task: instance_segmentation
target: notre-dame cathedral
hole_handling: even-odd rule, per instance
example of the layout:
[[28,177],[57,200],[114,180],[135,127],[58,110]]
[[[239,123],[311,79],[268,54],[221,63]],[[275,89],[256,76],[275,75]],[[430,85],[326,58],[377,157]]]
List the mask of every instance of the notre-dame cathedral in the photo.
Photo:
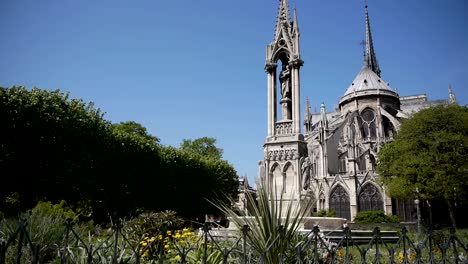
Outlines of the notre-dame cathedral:
[[[331,112],[327,112],[323,103],[319,113],[311,113],[309,102],[306,102],[304,121],[301,121],[300,106],[300,71],[303,64],[299,48],[299,30],[295,10],[291,17],[287,0],[280,0],[279,12],[276,23],[273,42],[267,45],[265,70],[267,74],[268,97],[268,111],[267,136],[264,145],[264,160],[259,162],[259,179],[270,185],[275,185],[277,192],[282,192],[283,201],[291,203],[300,203],[307,198],[316,201],[313,210],[332,210],[340,217],[352,220],[358,211],[375,210],[383,210],[388,214],[398,214],[403,221],[414,221],[414,203],[391,199],[383,186],[378,185],[378,176],[375,170],[379,150],[383,144],[392,140],[394,133],[398,131],[402,120],[418,110],[439,102],[429,102],[425,94],[402,97],[381,78],[381,71],[374,51],[367,5],[365,9],[365,47],[364,62],[356,77],[339,100],[338,107]],[[449,102],[455,102],[455,97],[449,87]]]

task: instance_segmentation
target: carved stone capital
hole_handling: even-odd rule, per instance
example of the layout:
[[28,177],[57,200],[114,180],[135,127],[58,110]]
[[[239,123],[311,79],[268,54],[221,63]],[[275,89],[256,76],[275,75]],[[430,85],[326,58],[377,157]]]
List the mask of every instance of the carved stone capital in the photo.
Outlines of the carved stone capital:
[[277,66],[277,63],[268,62],[266,63],[264,68],[267,73],[270,73],[275,71]]
[[301,67],[302,65],[303,67],[304,61],[300,59],[298,55],[296,55],[298,54],[294,55],[292,59],[289,63],[289,66],[290,64],[292,68],[296,68],[296,69]]

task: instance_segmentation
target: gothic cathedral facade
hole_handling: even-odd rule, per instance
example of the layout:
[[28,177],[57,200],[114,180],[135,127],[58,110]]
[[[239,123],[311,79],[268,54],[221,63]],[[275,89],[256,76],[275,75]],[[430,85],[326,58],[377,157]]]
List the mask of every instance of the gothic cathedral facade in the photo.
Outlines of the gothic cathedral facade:
[[[393,200],[387,194],[384,187],[378,184],[375,168],[379,150],[384,143],[391,141],[394,133],[399,129],[402,119],[407,118],[411,113],[430,105],[425,95],[402,97],[381,78],[381,73],[374,50],[367,6],[365,8],[365,30],[366,34],[364,63],[358,74],[339,101],[339,107],[331,112],[326,112],[325,105],[321,104],[320,113],[311,113],[309,102],[306,102],[304,122],[300,117],[300,71],[302,63],[299,46],[299,30],[295,9],[291,17],[287,0],[281,0],[276,24],[274,39],[266,48],[266,61],[268,110],[267,135],[264,145],[264,159],[259,162],[259,179],[270,186],[274,185],[277,192],[281,192],[283,203],[300,203],[307,198],[315,201],[313,211],[325,210],[334,211],[340,217],[352,220],[358,211],[383,210],[387,214],[399,214],[403,221],[414,221],[411,211],[414,210],[412,203]],[[456,100],[450,88],[450,100]],[[304,132],[300,132],[303,125]]]

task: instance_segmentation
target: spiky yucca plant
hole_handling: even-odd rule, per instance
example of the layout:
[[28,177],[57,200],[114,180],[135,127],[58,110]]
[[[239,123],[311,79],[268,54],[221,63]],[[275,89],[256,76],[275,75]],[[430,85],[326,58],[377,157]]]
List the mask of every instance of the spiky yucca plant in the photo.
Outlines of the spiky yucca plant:
[[[295,253],[291,250],[296,246],[289,244],[293,241],[298,241],[298,231],[302,224],[304,219],[309,213],[314,201],[310,200],[306,202],[298,203],[293,203],[283,200],[283,193],[278,194],[276,186],[269,187],[262,182],[257,182],[257,199],[249,192],[245,193],[248,203],[252,205],[252,216],[246,217],[238,215],[236,208],[226,204],[214,203],[236,226],[241,231],[245,225],[249,228],[247,235],[247,243],[251,248],[256,258],[263,258],[265,262],[274,264],[281,263],[280,258],[286,259]],[[236,204],[234,200],[231,200],[232,204]]]

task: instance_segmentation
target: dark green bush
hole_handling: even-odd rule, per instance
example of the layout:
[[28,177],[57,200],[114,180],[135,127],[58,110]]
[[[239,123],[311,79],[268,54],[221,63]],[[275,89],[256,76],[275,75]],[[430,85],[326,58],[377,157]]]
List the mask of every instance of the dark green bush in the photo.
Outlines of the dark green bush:
[[365,211],[359,212],[357,213],[355,219],[354,217],[354,222],[359,224],[376,223],[399,223],[400,221],[399,217],[396,215],[386,215],[384,211],[383,210],[380,210],[376,211]]
[[[147,134],[144,127],[132,121],[116,125],[105,119],[100,110],[80,99],[71,99],[68,94],[59,90],[51,91],[34,88],[29,90],[23,87],[0,88],[0,170],[7,180],[0,183],[0,210],[5,217],[16,217],[20,212],[31,209],[40,201],[49,201],[57,203],[63,200],[77,212],[81,218],[92,219],[99,224],[105,224],[111,216],[113,219],[135,216],[135,210],[139,208],[152,211],[174,210],[184,217],[195,219],[203,219],[204,215],[218,213],[216,208],[207,200],[222,197],[226,194],[233,197],[237,195],[239,184],[236,170],[226,160],[210,158],[174,147],[157,145],[157,138]],[[121,126],[130,124],[130,132]],[[186,201],[185,197],[190,197],[190,204]],[[137,132],[132,132],[131,128],[137,128]]]
[[[62,243],[66,232],[66,223],[68,219],[75,221],[79,218],[76,213],[70,209],[64,201],[57,204],[41,201],[32,209],[21,214],[20,218],[26,221],[26,231],[33,244],[39,248],[39,263],[48,263],[52,260],[57,258],[57,254],[59,247]],[[15,244],[19,237],[16,232],[19,226],[18,219],[14,218],[3,219],[0,223],[0,240],[8,240],[16,236]],[[87,223],[83,223],[74,226],[74,230],[79,236],[86,237],[94,227],[94,223],[91,221]],[[13,263],[13,260],[16,256],[16,251],[11,246],[6,253],[7,263]],[[21,257],[22,263],[29,263],[32,259],[31,251],[24,251]]]
[[165,234],[165,231],[172,231],[176,230],[181,229],[184,223],[184,219],[181,217],[174,211],[167,210],[162,212],[146,212],[141,214],[128,222],[129,232],[135,239],[139,239],[144,236],[152,236],[159,235],[162,230]]
[[324,209],[320,210],[315,214],[315,216],[320,217],[336,217],[336,215],[335,211],[331,211]]

